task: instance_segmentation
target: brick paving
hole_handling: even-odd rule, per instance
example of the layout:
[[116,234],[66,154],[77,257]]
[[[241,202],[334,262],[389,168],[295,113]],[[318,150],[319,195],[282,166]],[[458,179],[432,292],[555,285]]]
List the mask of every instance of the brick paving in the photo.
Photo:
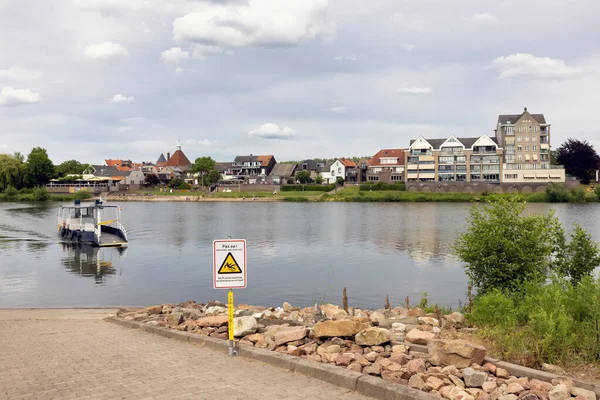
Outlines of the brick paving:
[[193,344],[180,342],[145,332],[126,328],[106,322],[101,319],[115,310],[0,310],[0,399],[219,399],[312,399],[333,400],[337,399],[364,400],[368,398],[338,387],[298,374],[285,371],[257,361],[234,358]]

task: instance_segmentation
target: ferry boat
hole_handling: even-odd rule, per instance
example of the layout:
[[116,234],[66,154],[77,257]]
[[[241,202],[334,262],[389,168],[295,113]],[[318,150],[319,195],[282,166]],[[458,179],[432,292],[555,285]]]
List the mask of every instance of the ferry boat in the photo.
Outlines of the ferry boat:
[[58,212],[58,231],[62,241],[66,243],[85,243],[100,247],[119,246],[127,246],[128,242],[127,233],[125,228],[121,222],[121,207],[114,205],[107,205],[101,200],[95,200],[95,202],[90,204],[81,204],[79,200],[75,200],[73,205],[61,205]]

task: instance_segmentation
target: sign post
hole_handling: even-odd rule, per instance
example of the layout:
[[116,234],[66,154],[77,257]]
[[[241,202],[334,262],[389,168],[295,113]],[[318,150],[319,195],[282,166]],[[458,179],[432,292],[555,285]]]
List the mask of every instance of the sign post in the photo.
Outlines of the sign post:
[[226,240],[215,240],[213,243],[213,287],[216,289],[229,289],[228,296],[228,324],[229,356],[238,355],[234,347],[234,299],[233,288],[245,288],[247,284],[246,245],[246,241],[242,239],[228,239]]

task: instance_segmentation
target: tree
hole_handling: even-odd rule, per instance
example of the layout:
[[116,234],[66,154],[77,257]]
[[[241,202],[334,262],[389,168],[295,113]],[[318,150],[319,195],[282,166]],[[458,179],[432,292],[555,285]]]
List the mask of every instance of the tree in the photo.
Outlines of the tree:
[[218,171],[213,169],[207,175],[205,179],[206,184],[208,185],[212,185],[220,181],[221,179],[221,175]]
[[312,180],[310,176],[310,172],[305,170],[304,170],[296,173],[296,179],[299,183],[303,184],[310,183]]
[[204,186],[204,175],[215,169],[216,162],[210,157],[198,157],[195,161],[191,168],[191,173],[200,173],[202,176],[202,182],[203,180],[202,186]]
[[67,175],[81,175],[86,167],[87,166],[80,163],[76,160],[67,160],[55,167],[55,176],[58,178],[63,177]]
[[318,174],[316,178],[315,179],[315,183],[318,184],[322,184],[324,181],[324,179],[321,174]]
[[51,177],[54,176],[54,166],[52,162],[49,158],[46,150],[40,147],[37,147],[32,149],[27,158],[26,175],[27,182],[29,186],[42,186],[48,183]]
[[342,186],[343,185],[345,180],[344,179],[343,177],[339,176],[336,179],[336,183],[340,186]]
[[575,176],[580,179],[583,183],[588,184],[590,181],[591,174],[597,169],[600,159],[593,146],[586,141],[581,141],[574,139],[569,139],[557,149],[557,154],[556,158],[557,162],[565,167],[566,173]]
[[180,178],[173,178],[169,183],[169,187],[173,188],[177,188],[186,182]]
[[22,157],[19,153],[15,153],[15,155],[5,154],[0,154],[0,190],[6,190],[9,186],[18,189],[23,186],[25,167]]
[[460,235],[454,249],[460,260],[466,263],[464,267],[472,285],[476,288],[479,295],[487,293],[494,289],[507,290],[516,290],[524,283],[542,278],[547,270],[555,267],[555,258],[564,240],[564,233],[560,224],[551,211],[550,215],[534,214],[521,216],[527,205],[517,199],[502,200],[484,207],[475,206],[471,209],[466,232]]
[[571,236],[571,241],[565,246],[563,251],[559,258],[559,272],[566,276],[570,277],[572,283],[578,284],[584,276],[592,276],[594,269],[600,265],[600,250],[597,243],[592,240],[591,234],[576,224]]
[[147,174],[145,177],[145,183],[148,185],[154,186],[160,184],[160,180],[156,174]]

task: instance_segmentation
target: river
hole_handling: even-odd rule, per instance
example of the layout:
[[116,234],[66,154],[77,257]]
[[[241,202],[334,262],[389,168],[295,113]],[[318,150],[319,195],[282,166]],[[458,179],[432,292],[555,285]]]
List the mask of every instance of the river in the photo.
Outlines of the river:
[[[56,232],[57,204],[0,203],[0,307],[98,307],[128,305],[144,305],[168,302],[226,300],[226,292],[212,288],[212,241],[229,237],[247,239],[248,287],[236,291],[236,303],[275,306],[287,301],[294,305],[307,306],[317,302],[341,303],[342,289],[347,287],[350,306],[382,308],[387,294],[393,306],[403,304],[407,295],[414,305],[426,291],[431,302],[456,307],[465,299],[467,280],[460,262],[452,255],[451,246],[464,228],[470,205],[450,203],[249,203],[232,202],[204,203],[122,203],[124,221],[131,239],[127,249],[86,247],[76,250],[59,244]],[[594,217],[600,210],[600,204],[529,204],[528,212],[545,212],[554,208],[559,219],[569,228],[575,222],[592,232],[595,239],[600,241],[600,220]]]

